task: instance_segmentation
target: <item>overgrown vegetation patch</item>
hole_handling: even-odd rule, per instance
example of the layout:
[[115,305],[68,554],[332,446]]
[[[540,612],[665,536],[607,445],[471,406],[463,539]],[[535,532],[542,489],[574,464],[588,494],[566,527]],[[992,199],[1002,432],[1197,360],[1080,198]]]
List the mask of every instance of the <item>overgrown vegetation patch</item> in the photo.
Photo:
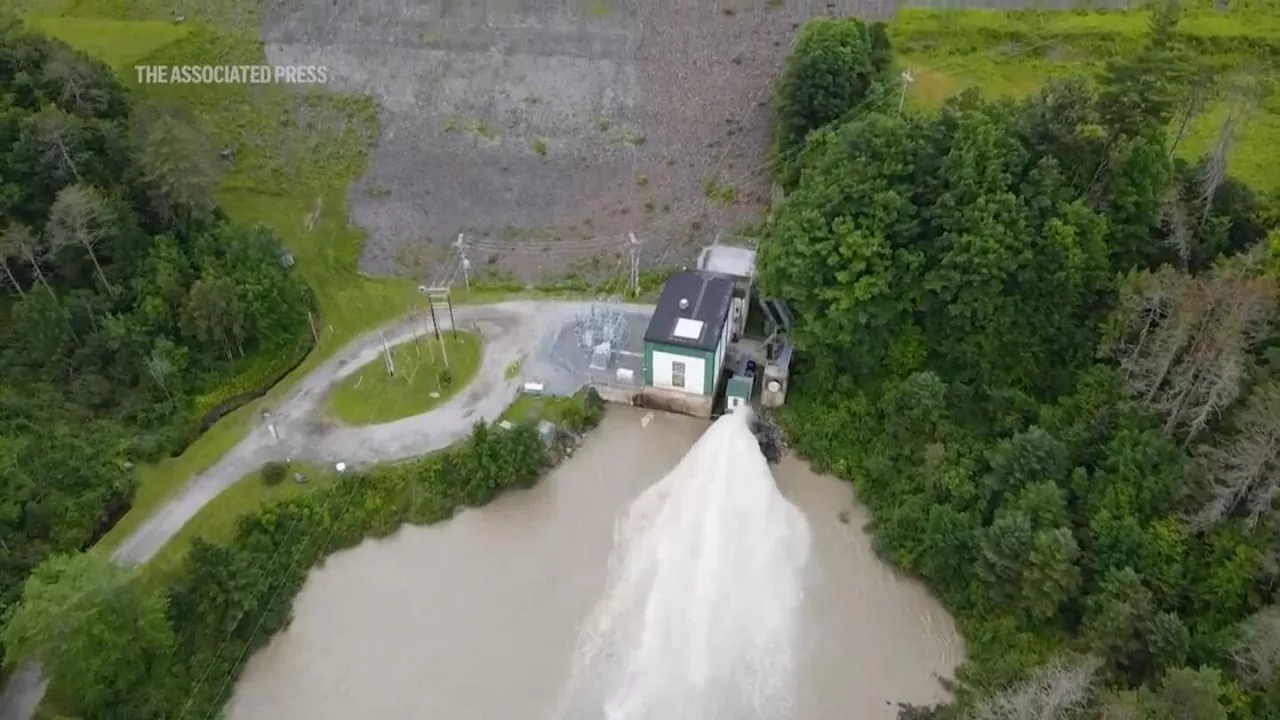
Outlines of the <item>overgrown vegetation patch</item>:
[[[967,88],[975,88],[988,96],[1020,98],[1032,95],[1050,79],[1077,74],[1096,76],[1108,60],[1134,53],[1143,44],[1150,11],[1075,12],[1033,11],[954,12],[904,9],[890,23],[890,35],[899,54],[900,69],[912,73],[909,95],[918,106],[933,108]],[[1264,193],[1280,191],[1280,177],[1270,170],[1278,159],[1275,149],[1280,138],[1280,111],[1274,90],[1275,58],[1280,56],[1280,16],[1268,4],[1234,4],[1227,13],[1209,2],[1189,3],[1176,31],[1180,40],[1207,70],[1205,102],[1190,120],[1178,154],[1191,161],[1206,153],[1216,141],[1225,116],[1235,111],[1248,119],[1239,123],[1229,154],[1234,173]],[[1241,83],[1257,86],[1242,98]],[[1233,108],[1243,102],[1249,106],[1244,112]]]
[[[215,177],[214,194],[219,206],[234,222],[248,226],[260,224],[274,232],[288,250],[294,274],[306,281],[314,298],[314,312],[300,321],[293,342],[272,353],[260,353],[235,364],[222,382],[201,392],[194,400],[192,434],[209,411],[238,396],[248,397],[294,366],[316,338],[317,351],[309,354],[296,372],[270,390],[258,406],[286,391],[296,379],[355,336],[403,312],[414,292],[411,282],[363,278],[355,269],[364,235],[347,225],[346,187],[366,162],[368,149],[378,134],[376,105],[366,98],[319,92],[295,92],[283,86],[189,85],[139,85],[131,65],[258,64],[263,62],[256,3],[221,2],[188,9],[182,23],[176,23],[169,3],[94,1],[74,3],[27,3],[30,26],[106,59],[141,107],[204,136]],[[236,411],[194,442],[181,457],[136,468],[139,488],[134,509],[107,540],[117,542],[193,473],[208,467],[251,427],[258,411],[247,407]]]
[[[1227,46],[1202,28],[1227,28],[1194,18],[1183,27],[1176,6],[1166,4],[1125,31],[1125,41],[1085,77],[1053,78],[1022,100],[986,97],[974,89],[928,110],[865,102],[887,93],[794,95],[802,112],[840,98],[833,120],[810,132],[791,191],[762,235],[759,260],[762,290],[787,301],[797,316],[795,378],[782,416],[796,447],[820,468],[850,479],[873,512],[876,548],[898,566],[923,578],[955,613],[969,643],[953,705],[904,710],[910,718],[1103,720],[1116,718],[1220,720],[1276,716],[1280,709],[1275,555],[1280,551],[1279,394],[1276,390],[1277,229],[1275,201],[1234,175],[1228,157],[1236,118],[1222,118],[1213,144],[1195,149],[1188,128],[1217,84],[1240,96],[1239,75],[1200,50]],[[975,24],[974,45],[991,46],[1008,27],[1002,13],[937,18],[937,23]],[[1060,33],[1092,40],[1111,17],[1032,16],[1024,22],[1067,25]],[[792,62],[815,87],[843,59],[831,53]],[[969,43],[964,31],[935,38],[937,47]],[[1259,23],[1254,42],[1269,43],[1267,23]]]
[[[8,448],[0,479],[14,505],[2,531],[13,561],[0,576],[0,603],[10,602],[23,576],[47,553],[79,549],[93,543],[130,506],[135,488],[132,466],[181,452],[228,401],[251,396],[298,362],[314,341],[307,320],[314,315],[314,298],[287,258],[279,237],[264,226],[229,218],[217,195],[225,170],[208,138],[183,115],[141,100],[102,63],[9,21],[0,26],[0,89],[7,99],[1,123],[11,141],[0,156],[3,222],[0,226],[0,287],[4,297],[0,339],[0,441]],[[154,23],[139,28],[143,47],[157,34]],[[111,44],[120,37],[97,36],[80,26],[78,35]],[[159,46],[189,34],[160,34]]]

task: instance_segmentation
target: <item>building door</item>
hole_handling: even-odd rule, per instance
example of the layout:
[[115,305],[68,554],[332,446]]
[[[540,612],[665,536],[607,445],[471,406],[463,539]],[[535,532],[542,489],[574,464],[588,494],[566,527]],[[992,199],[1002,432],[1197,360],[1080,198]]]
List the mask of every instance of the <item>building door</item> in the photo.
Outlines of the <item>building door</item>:
[[672,386],[678,388],[682,389],[686,387],[685,381],[686,369],[685,363],[680,361],[671,361],[672,375]]

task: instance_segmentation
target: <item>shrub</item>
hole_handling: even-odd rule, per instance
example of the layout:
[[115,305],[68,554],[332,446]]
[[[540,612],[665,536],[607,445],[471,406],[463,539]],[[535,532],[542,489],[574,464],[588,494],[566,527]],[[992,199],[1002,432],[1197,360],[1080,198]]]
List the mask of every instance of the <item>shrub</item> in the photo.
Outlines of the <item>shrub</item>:
[[867,25],[856,18],[835,20],[816,20],[805,25],[799,36],[793,54],[789,57],[775,92],[774,157],[774,175],[787,190],[793,189],[798,179],[797,149],[803,144],[809,133],[843,117],[863,100],[875,79],[886,69],[891,59],[883,26],[871,32]]
[[282,462],[274,461],[266,464],[262,469],[261,474],[263,482],[269,486],[274,486],[279,484],[286,478],[289,466]]
[[587,421],[587,417],[584,406],[577,402],[572,402],[564,407],[560,414],[561,423],[566,429],[579,434],[586,426]]
[[451,369],[446,367],[439,370],[439,382],[442,387],[447,387],[451,385],[453,381],[453,375]]

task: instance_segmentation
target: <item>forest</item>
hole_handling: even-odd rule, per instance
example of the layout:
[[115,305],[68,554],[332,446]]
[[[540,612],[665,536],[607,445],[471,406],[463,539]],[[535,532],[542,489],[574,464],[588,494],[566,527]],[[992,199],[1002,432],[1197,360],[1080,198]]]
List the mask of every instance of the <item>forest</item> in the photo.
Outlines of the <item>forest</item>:
[[[1268,83],[1254,70],[1207,73],[1179,35],[1180,8],[1171,2],[1154,10],[1142,47],[1093,76],[1055,78],[1026,100],[990,99],[968,90],[932,113],[899,106],[899,79],[881,30],[854,20],[818,21],[805,28],[776,90],[775,175],[788,192],[764,233],[759,254],[762,289],[786,300],[797,314],[795,379],[783,417],[792,441],[817,467],[848,479],[872,512],[877,552],[927,584],[954,613],[970,647],[948,707],[902,709],[902,717],[995,720],[1280,718],[1280,508],[1280,378],[1276,352],[1277,204],[1230,177],[1229,151]],[[1217,142],[1205,156],[1189,162],[1177,153],[1185,130],[1210,99],[1229,102]]]
[[140,103],[105,65],[64,45],[26,32],[17,21],[0,19],[0,558],[0,614],[15,603],[23,580],[47,555],[87,548],[129,507],[134,485],[130,470],[136,464],[178,452],[198,435],[211,416],[226,410],[267,375],[287,369],[310,349],[310,290],[290,272],[281,243],[267,230],[230,224],[215,202],[221,159],[198,128],[174,110]]

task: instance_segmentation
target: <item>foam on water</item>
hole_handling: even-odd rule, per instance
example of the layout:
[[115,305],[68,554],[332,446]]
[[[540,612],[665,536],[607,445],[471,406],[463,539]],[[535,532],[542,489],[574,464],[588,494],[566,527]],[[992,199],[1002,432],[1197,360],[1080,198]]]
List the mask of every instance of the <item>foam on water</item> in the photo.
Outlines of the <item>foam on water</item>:
[[583,628],[557,720],[782,720],[788,717],[794,692],[794,666],[804,574],[810,547],[810,530],[802,513],[782,496],[751,431],[749,412],[735,412],[716,421],[669,475],[640,495],[619,519],[605,595]]

